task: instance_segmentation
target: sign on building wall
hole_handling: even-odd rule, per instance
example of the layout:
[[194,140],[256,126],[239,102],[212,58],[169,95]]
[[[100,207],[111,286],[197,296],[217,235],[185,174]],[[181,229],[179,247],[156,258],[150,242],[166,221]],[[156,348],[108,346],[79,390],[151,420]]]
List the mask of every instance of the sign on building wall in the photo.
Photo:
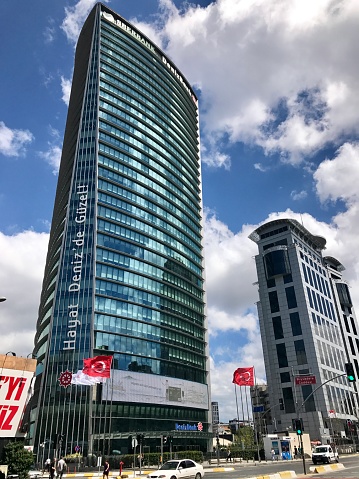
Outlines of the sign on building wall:
[[295,384],[298,385],[307,385],[316,384],[316,377],[313,375],[302,375],[300,376],[296,376],[295,379]]
[[103,386],[102,393],[102,400],[109,401],[137,402],[188,407],[208,409],[209,404],[208,397],[208,389],[207,385],[197,383],[189,381],[143,373],[129,371],[115,370],[111,372],[111,379],[106,382]]
[[36,365],[36,360],[23,358],[11,357],[0,355],[0,437],[7,438],[16,436],[18,432],[26,403],[30,392],[31,383]]

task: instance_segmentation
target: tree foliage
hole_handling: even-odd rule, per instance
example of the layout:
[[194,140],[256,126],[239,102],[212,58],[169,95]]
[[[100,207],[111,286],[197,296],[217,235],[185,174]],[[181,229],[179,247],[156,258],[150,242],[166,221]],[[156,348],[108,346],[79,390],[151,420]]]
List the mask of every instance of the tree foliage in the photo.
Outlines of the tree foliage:
[[250,449],[255,449],[256,446],[254,432],[251,426],[244,426],[244,427],[240,427],[236,433],[235,438],[235,445],[244,450]]
[[17,474],[19,477],[19,479],[27,479],[30,468],[33,463],[33,454],[25,449],[23,441],[11,441],[4,446],[2,457],[2,463],[8,465],[8,474]]

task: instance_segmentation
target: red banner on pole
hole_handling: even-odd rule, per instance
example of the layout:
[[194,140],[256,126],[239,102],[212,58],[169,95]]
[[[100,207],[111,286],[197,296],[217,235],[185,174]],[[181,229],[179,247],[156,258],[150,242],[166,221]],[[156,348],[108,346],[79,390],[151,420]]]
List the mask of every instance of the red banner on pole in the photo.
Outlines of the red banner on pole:
[[233,383],[238,385],[241,386],[254,386],[254,367],[248,367],[246,368],[239,368],[234,372],[233,377]]

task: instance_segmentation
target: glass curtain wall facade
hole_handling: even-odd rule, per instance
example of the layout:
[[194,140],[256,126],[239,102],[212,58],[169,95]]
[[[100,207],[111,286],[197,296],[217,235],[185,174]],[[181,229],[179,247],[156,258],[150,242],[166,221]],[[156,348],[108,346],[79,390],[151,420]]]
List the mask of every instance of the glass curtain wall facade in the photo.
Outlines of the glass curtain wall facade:
[[[343,437],[357,436],[358,400],[356,383],[349,383],[345,375],[345,362],[352,362],[358,373],[359,341],[357,322],[347,286],[342,277],[344,268],[337,259],[321,255],[327,242],[324,238],[312,234],[294,219],[280,219],[261,225],[249,237],[257,243],[259,252],[256,259],[259,293],[258,311],[270,401],[278,430],[291,430],[293,420],[297,415],[303,419],[305,433],[309,433],[312,440],[318,440],[325,444],[334,440],[339,444]],[[313,391],[320,386],[317,391],[312,395]]]
[[[130,451],[128,436],[142,433],[150,450],[158,447],[161,435],[173,435],[173,449],[196,447],[206,451],[211,431],[207,326],[205,308],[202,232],[202,202],[197,98],[186,80],[169,59],[148,39],[125,20],[100,3],[90,13],[82,29],[76,50],[75,65],[37,327],[34,352],[38,359],[35,393],[30,404],[29,435],[38,455],[61,454],[75,451],[110,453],[114,450]],[[107,354],[113,356],[111,378],[105,384],[61,386],[58,380],[61,373],[68,371],[75,373],[83,367],[83,359]]]

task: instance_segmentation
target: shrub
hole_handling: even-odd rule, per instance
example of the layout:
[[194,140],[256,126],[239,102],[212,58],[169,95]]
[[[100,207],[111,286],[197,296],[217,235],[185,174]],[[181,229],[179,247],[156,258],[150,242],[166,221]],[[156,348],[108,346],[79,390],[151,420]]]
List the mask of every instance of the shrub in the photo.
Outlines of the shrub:
[[27,479],[30,468],[34,461],[32,452],[25,450],[23,441],[11,441],[6,444],[3,450],[2,458],[3,464],[8,464],[8,474],[17,474],[19,477],[19,479]]

